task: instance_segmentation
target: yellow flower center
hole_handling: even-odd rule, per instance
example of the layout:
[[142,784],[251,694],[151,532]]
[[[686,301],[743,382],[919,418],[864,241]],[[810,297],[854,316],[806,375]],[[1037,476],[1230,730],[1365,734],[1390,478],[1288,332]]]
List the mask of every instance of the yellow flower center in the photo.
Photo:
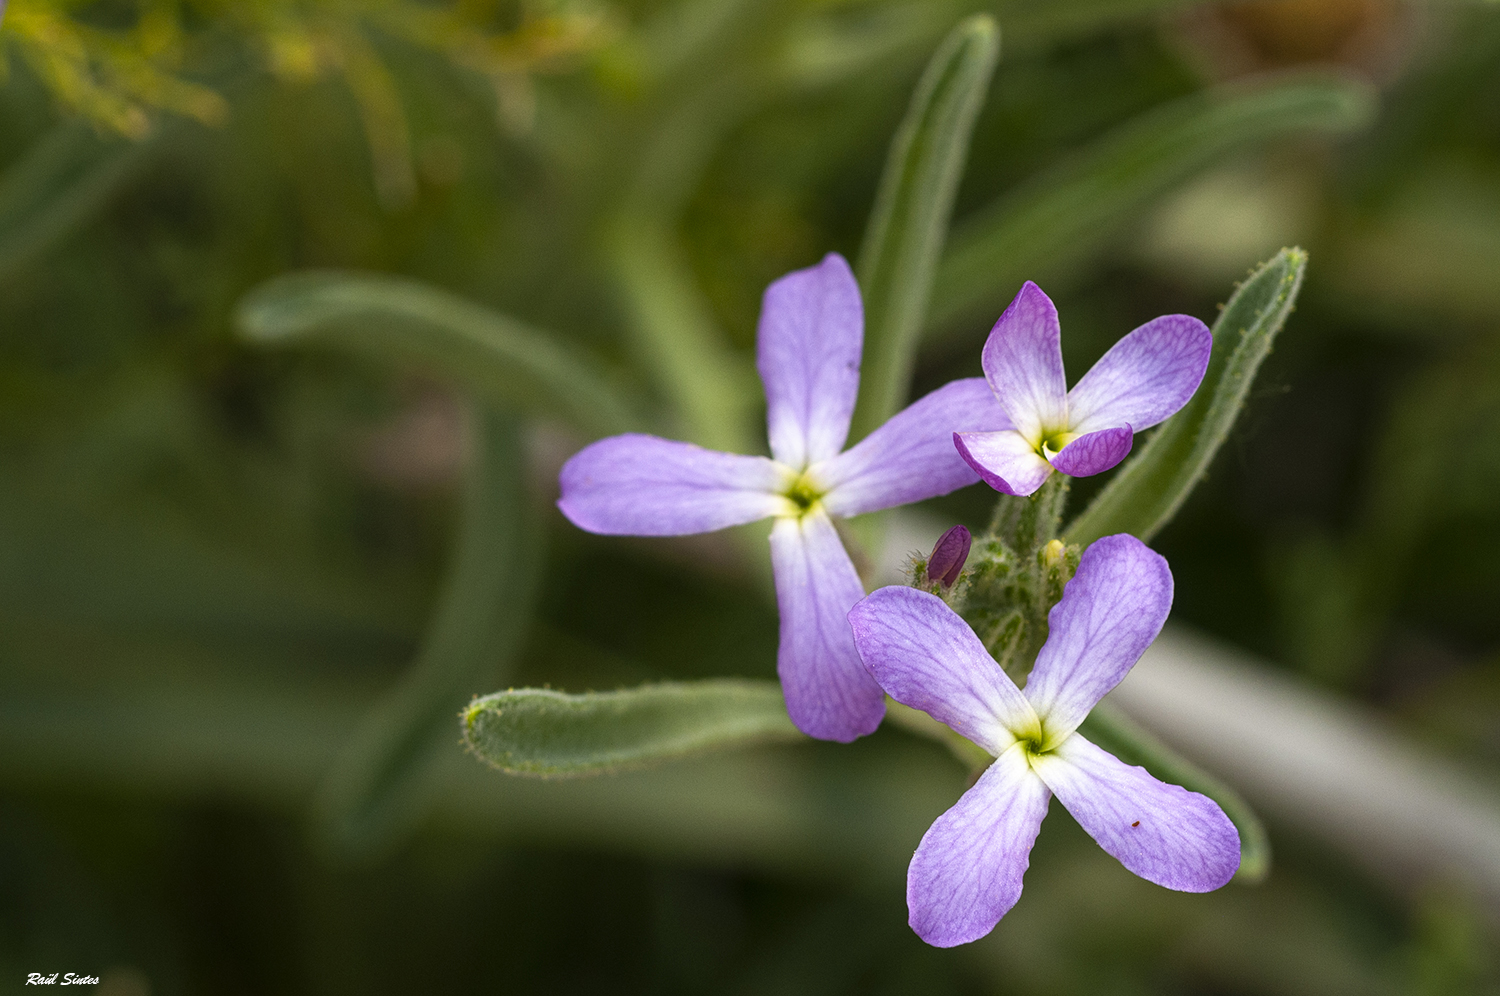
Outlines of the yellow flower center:
[[800,517],[815,508],[825,492],[813,482],[804,472],[795,478],[784,493],[796,510],[795,514]]
[[1060,746],[1061,740],[1055,737],[1046,728],[1045,721],[1038,719],[1035,723],[1023,729],[1012,731],[1028,760],[1043,755],[1050,753]]
[[1061,430],[1044,433],[1038,447],[1040,454],[1050,462],[1062,449],[1075,439],[1079,434]]

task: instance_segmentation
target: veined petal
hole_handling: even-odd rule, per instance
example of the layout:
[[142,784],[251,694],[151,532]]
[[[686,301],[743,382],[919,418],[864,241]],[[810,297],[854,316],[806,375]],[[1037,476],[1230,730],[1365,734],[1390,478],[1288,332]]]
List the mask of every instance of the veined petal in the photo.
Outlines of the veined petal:
[[1127,426],[1105,429],[1085,434],[1071,441],[1049,461],[1054,468],[1073,477],[1091,476],[1109,469],[1120,463],[1131,450],[1133,438],[1132,426]]
[[1031,758],[1031,766],[1082,827],[1110,854],[1136,875],[1172,890],[1207,893],[1227,883],[1239,867],[1241,850],[1237,829],[1216,803],[1205,796],[1158,780],[1141,767],[1128,765],[1076,733],[1053,752]]
[[1077,572],[1048,616],[1049,633],[1025,687],[1025,695],[1042,718],[1049,746],[1054,744],[1076,729],[1096,703],[1125,677],[1158,634],[1170,610],[1174,583],[1166,560],[1128,533],[1103,537],[1084,550]]
[[830,489],[822,501],[831,514],[849,516],[911,503],[944,494],[978,481],[977,474],[953,447],[953,430],[996,430],[1009,428],[1009,421],[983,378],[970,378],[951,382],[908,406],[852,448],[821,465],[814,473],[817,481]]
[[765,389],[770,446],[775,459],[797,470],[839,454],[846,440],[858,390],[863,334],[863,311],[859,288],[845,259],[832,252],[817,266],[792,272],[771,284],[765,291],[757,334],[757,366]]
[[924,836],[909,866],[907,894],[910,927],[928,944],[948,948],[986,936],[1019,899],[1031,849],[1047,809],[1051,792],[1029,767],[1021,745],[1016,745],[1004,752],[954,806],[936,820]]
[[1001,493],[1022,496],[1030,496],[1044,483],[1053,470],[1052,466],[1038,454],[1017,430],[1001,430],[988,432],[953,432],[952,442],[960,456],[990,486]]
[[848,616],[861,659],[876,682],[896,701],[921,710],[998,757],[1016,741],[1012,730],[1036,729],[1036,715],[1024,696],[986,650],[969,626],[938,597],[907,586],[882,587],[855,606]]
[[1151,320],[1119,340],[1074,387],[1067,397],[1069,428],[1074,433],[1088,433],[1125,424],[1140,432],[1176,413],[1191,398],[1205,374],[1212,347],[1212,334],[1204,323],[1187,315],[1167,315]]
[[561,497],[557,504],[568,519],[583,530],[608,535],[668,536],[700,533],[746,523],[785,511],[791,503],[778,492],[784,485],[788,472],[765,457],[728,454],[649,435],[627,434],[598,440],[570,458],[560,473]]
[[847,616],[851,608],[864,597],[864,589],[829,517],[819,510],[798,518],[779,518],[773,527],[770,543],[780,621],[778,669],[789,714],[800,731],[817,738],[847,742],[874,731],[884,716],[884,693],[861,663]]
[[1033,282],[1027,282],[993,327],[982,352],[982,364],[986,379],[1014,427],[1031,444],[1039,443],[1043,430],[1062,430],[1067,424],[1067,390],[1060,343],[1060,327],[1056,309],[1051,301]]

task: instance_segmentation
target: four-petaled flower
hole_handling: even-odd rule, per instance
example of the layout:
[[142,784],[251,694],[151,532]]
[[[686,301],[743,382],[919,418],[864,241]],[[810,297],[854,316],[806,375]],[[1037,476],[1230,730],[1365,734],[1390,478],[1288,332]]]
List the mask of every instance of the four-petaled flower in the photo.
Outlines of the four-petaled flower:
[[1132,536],[1123,534],[1101,538],[1085,550],[1077,572],[1048,616],[1049,635],[1022,692],[993,660],[968,625],[939,598],[910,587],[882,587],[849,612],[857,647],[872,675],[895,700],[926,712],[997,758],[962,798],[927,830],[909,866],[907,893],[911,927],[928,943],[948,948],[986,935],[1019,898],[1031,848],[1053,793],[1103,849],[1140,877],[1179,891],[1206,892],[1224,885],[1239,867],[1240,847],[1236,828],[1214,801],[1125,764],[1075,731],[1096,703],[1122,680],[1157,635],[1170,609],[1173,585],[1167,562]]
[[1055,305],[1036,285],[1028,281],[994,326],[982,351],[983,372],[1012,426],[1000,431],[956,431],[952,438],[960,453],[988,484],[1002,493],[1025,496],[1036,492],[1054,468],[1073,477],[1094,475],[1115,466],[1130,452],[1134,433],[1156,425],[1182,408],[1198,388],[1209,360],[1213,337],[1203,322],[1186,315],[1165,315],[1152,320],[1118,341],[1071,390],[1067,390],[1060,344],[1060,327]]
[[561,471],[561,510],[576,526],[598,534],[667,536],[706,532],[774,516],[770,542],[780,621],[778,668],[790,717],[808,735],[846,742],[875,730],[884,715],[884,694],[859,661],[846,616],[866,592],[830,518],[880,510],[942,495],[979,479],[952,447],[953,429],[997,430],[1010,425],[982,378],[954,381],[917,401],[843,453],[857,394],[863,338],[863,310],[858,287],[844,258],[830,253],[819,265],[787,275],[766,289],[757,335],[757,365],[765,389],[771,458],[723,453],[647,435],[631,434],[599,440],[572,457]]

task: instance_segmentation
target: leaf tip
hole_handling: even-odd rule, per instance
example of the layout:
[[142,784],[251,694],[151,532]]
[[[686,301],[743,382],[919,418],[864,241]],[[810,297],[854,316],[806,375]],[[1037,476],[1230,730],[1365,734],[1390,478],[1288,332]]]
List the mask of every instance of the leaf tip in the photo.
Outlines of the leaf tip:
[[969,16],[959,23],[957,33],[980,42],[998,42],[1000,27],[994,16],[987,12],[980,12]]

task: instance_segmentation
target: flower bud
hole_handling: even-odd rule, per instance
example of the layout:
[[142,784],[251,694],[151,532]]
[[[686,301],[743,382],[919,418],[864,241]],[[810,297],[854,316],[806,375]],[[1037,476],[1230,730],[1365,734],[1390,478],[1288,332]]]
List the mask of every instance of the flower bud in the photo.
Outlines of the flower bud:
[[972,540],[969,530],[961,525],[956,525],[947,531],[937,542],[928,560],[927,569],[927,576],[930,581],[937,581],[944,587],[951,587],[957,580],[964,566],[970,551]]

